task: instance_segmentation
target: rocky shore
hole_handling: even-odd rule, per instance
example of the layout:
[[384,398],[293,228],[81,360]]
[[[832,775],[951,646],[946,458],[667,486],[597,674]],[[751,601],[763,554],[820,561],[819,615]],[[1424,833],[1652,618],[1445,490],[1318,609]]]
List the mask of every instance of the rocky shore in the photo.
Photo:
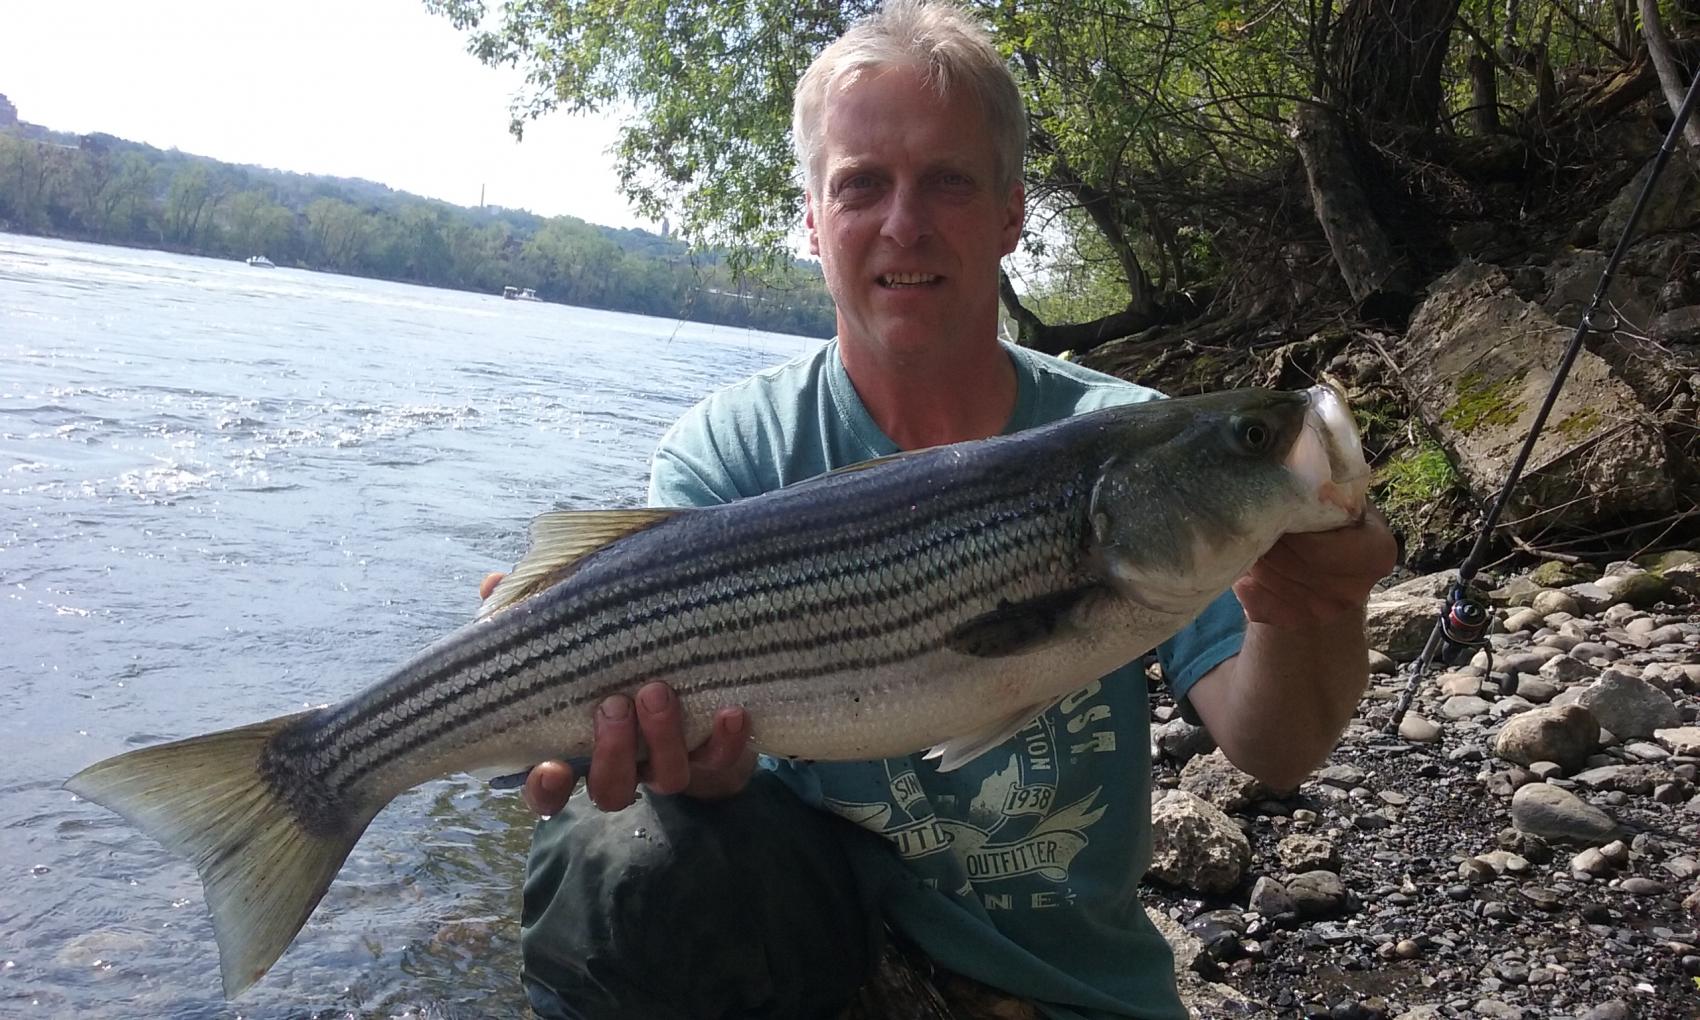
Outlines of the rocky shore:
[[1168,702],[1154,701],[1155,845],[1147,907],[1175,944],[1184,993],[1199,1018],[1250,1016],[1399,1020],[1431,1018],[1697,1018],[1700,1007],[1700,553],[1678,552],[1594,570],[1557,563],[1494,583],[1495,621],[1486,647],[1432,667],[1398,733],[1385,731],[1406,678],[1455,574],[1410,579],[1379,592],[1369,607],[1373,678],[1361,710],[1327,765],[1293,793],[1281,796],[1234,769]]

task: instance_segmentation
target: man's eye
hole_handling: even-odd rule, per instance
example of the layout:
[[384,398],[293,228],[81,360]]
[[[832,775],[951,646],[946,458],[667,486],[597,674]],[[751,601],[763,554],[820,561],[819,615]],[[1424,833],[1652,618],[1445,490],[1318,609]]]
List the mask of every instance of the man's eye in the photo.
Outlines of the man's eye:
[[873,186],[875,182],[871,175],[860,174],[842,179],[839,183],[836,190],[840,192],[859,190],[865,189]]

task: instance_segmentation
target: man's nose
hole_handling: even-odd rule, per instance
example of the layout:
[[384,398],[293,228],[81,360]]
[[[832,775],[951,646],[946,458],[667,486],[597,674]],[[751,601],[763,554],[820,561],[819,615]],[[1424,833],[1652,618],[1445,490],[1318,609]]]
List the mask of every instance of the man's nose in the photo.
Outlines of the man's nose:
[[931,233],[930,214],[920,189],[908,186],[900,186],[892,190],[883,223],[882,234],[901,247],[911,247]]

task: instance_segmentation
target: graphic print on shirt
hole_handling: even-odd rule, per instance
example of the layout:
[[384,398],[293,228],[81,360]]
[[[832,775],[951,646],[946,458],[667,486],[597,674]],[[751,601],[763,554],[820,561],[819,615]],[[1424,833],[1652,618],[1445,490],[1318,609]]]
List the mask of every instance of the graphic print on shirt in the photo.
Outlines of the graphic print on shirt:
[[[1075,757],[1116,751],[1116,735],[1109,725],[1110,707],[1096,698],[1102,688],[1096,681],[1026,724],[1004,747],[986,756],[989,763],[1001,755],[1003,764],[985,776],[965,806],[955,796],[936,789],[930,795],[908,759],[888,759],[885,764],[890,801],[852,802],[830,798],[825,805],[836,813],[885,836],[905,859],[914,860],[948,852],[955,857],[969,882],[977,886],[1032,876],[1066,886],[1072,861],[1090,843],[1090,830],[1106,810],[1099,802],[1103,787],[1077,792],[1073,800],[1059,804],[1059,767]],[[992,890],[981,890],[989,908],[999,899]]]

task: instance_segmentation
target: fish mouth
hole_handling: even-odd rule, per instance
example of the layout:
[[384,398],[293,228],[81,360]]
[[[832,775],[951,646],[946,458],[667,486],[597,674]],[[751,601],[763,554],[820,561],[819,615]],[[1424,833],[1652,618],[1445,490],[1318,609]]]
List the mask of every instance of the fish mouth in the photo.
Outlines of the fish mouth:
[[1367,491],[1371,472],[1363,453],[1361,440],[1347,400],[1339,390],[1329,384],[1319,384],[1304,391],[1307,402],[1303,431],[1288,454],[1287,465],[1304,480],[1319,502],[1344,514],[1342,525],[1362,519],[1367,504]]

